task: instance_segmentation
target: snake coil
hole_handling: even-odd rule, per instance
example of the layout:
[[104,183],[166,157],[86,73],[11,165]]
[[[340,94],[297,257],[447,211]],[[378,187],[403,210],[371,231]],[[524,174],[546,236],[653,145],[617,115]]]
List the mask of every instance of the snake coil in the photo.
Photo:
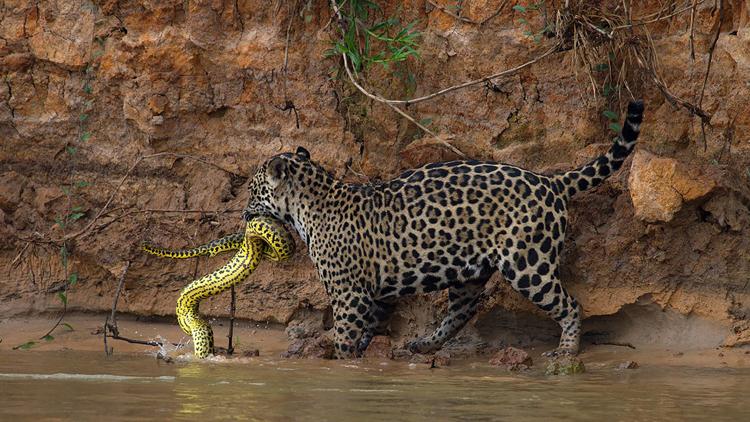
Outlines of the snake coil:
[[176,313],[179,325],[184,332],[192,337],[194,345],[194,355],[199,358],[204,358],[214,353],[213,334],[210,324],[199,312],[199,305],[202,300],[220,293],[246,278],[259,264],[263,257],[278,262],[289,258],[294,252],[294,242],[290,234],[279,221],[269,217],[256,217],[248,222],[244,233],[239,232],[191,249],[172,250],[145,244],[142,247],[145,252],[162,257],[173,258],[190,258],[206,255],[213,256],[224,251],[239,250],[226,264],[212,273],[195,280],[183,289],[177,301]]

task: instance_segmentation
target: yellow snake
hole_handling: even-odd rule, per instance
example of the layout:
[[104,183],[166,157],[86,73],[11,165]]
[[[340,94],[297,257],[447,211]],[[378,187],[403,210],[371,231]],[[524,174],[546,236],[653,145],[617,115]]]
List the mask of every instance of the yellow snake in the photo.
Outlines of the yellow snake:
[[201,300],[219,294],[245,278],[255,269],[263,257],[277,262],[289,258],[294,252],[294,242],[290,234],[279,221],[269,217],[257,217],[248,222],[244,233],[239,232],[191,249],[172,250],[145,244],[142,247],[144,251],[157,256],[171,258],[188,258],[206,255],[212,256],[228,250],[239,250],[227,264],[210,274],[193,281],[181,291],[177,304],[176,313],[179,325],[185,333],[192,336],[194,347],[194,355],[199,358],[204,358],[214,353],[213,334],[209,322],[199,314],[199,305]]

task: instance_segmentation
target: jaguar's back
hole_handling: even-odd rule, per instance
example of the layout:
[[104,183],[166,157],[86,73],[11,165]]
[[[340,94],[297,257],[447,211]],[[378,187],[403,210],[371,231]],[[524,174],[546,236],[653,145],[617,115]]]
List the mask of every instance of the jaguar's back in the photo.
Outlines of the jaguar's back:
[[250,186],[251,194],[245,216],[271,214],[294,225],[308,244],[310,255],[331,298],[334,310],[336,347],[339,355],[346,356],[365,347],[375,327],[381,324],[392,297],[449,288],[448,315],[432,335],[411,343],[412,350],[424,352],[438,348],[459,330],[474,313],[477,300],[487,279],[498,269],[512,286],[559,322],[563,330],[559,350],[577,352],[580,333],[580,306],[564,289],[559,281],[558,262],[567,225],[567,202],[575,193],[595,186],[619,168],[636,143],[642,118],[643,102],[630,103],[621,134],[608,152],[582,167],[562,174],[547,176],[506,164],[482,161],[456,161],[429,164],[407,172],[388,182],[370,185],[347,184],[338,181],[312,161],[304,149],[274,157],[259,170]]

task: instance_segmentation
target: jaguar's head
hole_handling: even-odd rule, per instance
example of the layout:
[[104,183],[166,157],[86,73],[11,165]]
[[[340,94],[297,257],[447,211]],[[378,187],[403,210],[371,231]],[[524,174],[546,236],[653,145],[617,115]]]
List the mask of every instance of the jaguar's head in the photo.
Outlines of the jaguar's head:
[[294,154],[288,153],[280,154],[271,158],[259,167],[252,178],[248,186],[249,195],[247,205],[243,212],[243,218],[248,221],[257,216],[271,216],[283,221],[291,222],[290,211],[290,205],[296,203],[299,199],[294,187],[300,183],[299,178],[305,174],[301,169],[310,162],[310,153],[300,146]]

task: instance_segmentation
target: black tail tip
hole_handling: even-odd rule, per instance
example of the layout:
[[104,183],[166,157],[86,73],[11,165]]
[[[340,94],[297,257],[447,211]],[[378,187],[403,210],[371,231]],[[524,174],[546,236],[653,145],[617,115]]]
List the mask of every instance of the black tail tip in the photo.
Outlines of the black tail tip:
[[627,113],[629,116],[632,115],[642,115],[644,110],[644,103],[642,99],[638,99],[640,100],[631,101],[628,105]]

